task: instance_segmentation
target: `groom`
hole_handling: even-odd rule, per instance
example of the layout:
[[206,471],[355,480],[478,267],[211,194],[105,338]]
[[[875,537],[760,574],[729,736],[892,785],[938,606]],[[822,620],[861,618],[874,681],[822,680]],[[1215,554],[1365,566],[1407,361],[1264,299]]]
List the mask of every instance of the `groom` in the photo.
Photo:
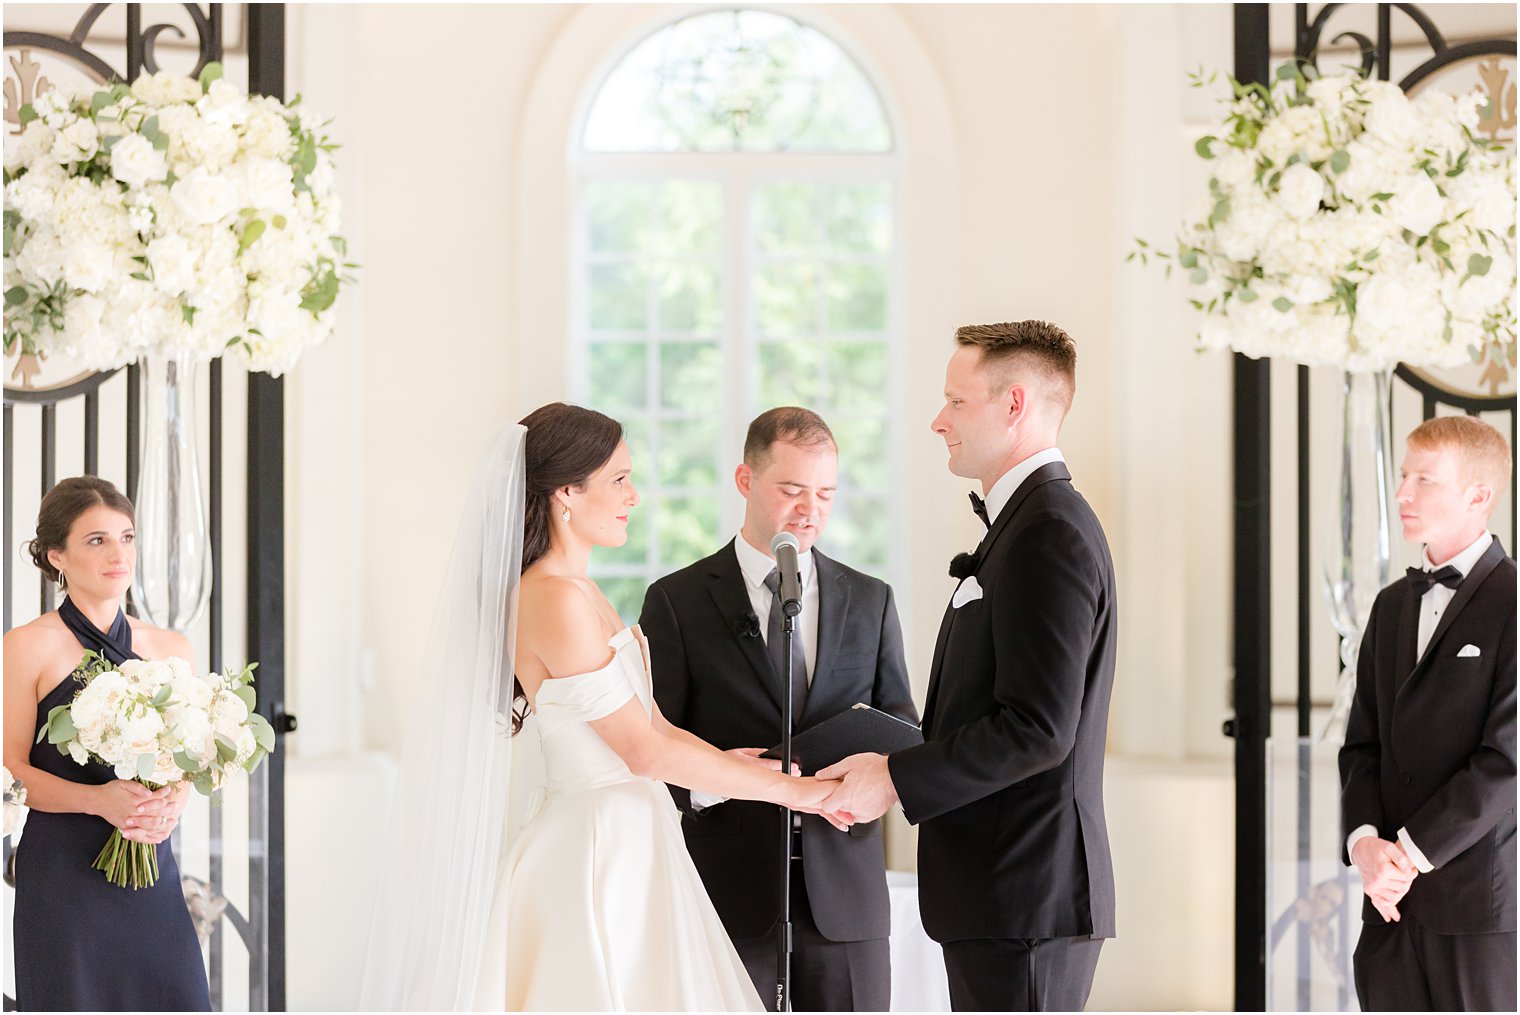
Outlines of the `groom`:
[[[722,748],[750,755],[781,740],[783,686],[779,607],[775,595],[770,540],[780,531],[797,537],[803,590],[794,643],[794,718],[800,731],[862,701],[916,724],[892,590],[886,584],[828,558],[814,546],[828,522],[837,481],[837,448],[825,420],[805,408],[771,408],[751,423],[735,482],[746,503],[741,533],[718,552],[652,584],[639,619],[652,655],[655,698],[668,721]],[[842,832],[817,815],[800,815],[792,869],[792,1007],[799,1011],[886,1011],[890,1001],[889,904],[880,822],[858,823]],[[778,918],[780,914],[781,811],[760,802],[712,800],[673,786],[688,847],[716,908],[767,1007],[775,997]]]
[[1106,538],[1092,509],[1075,490],[1056,440],[1075,390],[1075,345],[1065,331],[1043,321],[961,327],[946,376],[945,405],[931,426],[946,442],[952,474],[979,481],[986,501],[972,493],[973,507],[989,528],[974,554],[956,557],[951,574],[961,578],[938,635],[925,710],[925,744],[889,756],[857,754],[818,774],[845,780],[823,806],[861,818],[876,818],[899,800],[909,821],[919,825],[920,904],[925,928],[942,946],[955,1010],[1082,1010],[1088,998],[1103,938],[1114,936],[1114,886],[1102,798],[1104,747],[1116,649],[1115,580]]

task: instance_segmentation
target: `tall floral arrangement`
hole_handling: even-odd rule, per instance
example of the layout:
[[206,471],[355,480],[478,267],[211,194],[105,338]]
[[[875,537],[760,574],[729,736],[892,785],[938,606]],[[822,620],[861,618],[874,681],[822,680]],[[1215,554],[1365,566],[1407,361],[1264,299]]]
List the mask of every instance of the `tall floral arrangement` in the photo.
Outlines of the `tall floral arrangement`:
[[247,368],[277,375],[289,369],[304,350],[326,338],[333,328],[333,308],[346,268],[331,150],[318,120],[296,100],[288,106],[271,97],[249,96],[211,64],[198,80],[162,72],[72,96],[56,88],[20,109],[23,130],[5,142],[4,283],[6,352],[64,355],[91,369],[110,369],[148,354],[189,355],[201,360],[233,351]]
[[1192,305],[1200,311],[1199,344],[1358,372],[1387,370],[1398,363],[1449,367],[1487,359],[1515,362],[1515,185],[1512,159],[1474,133],[1484,99],[1477,94],[1455,97],[1430,89],[1411,99],[1398,86],[1351,73],[1320,76],[1313,67],[1282,67],[1271,88],[1235,83],[1219,131],[1198,141],[1195,151],[1213,165],[1207,192],[1189,209],[1175,243],[1160,248],[1141,241],[1130,258],[1159,258],[1187,273]]

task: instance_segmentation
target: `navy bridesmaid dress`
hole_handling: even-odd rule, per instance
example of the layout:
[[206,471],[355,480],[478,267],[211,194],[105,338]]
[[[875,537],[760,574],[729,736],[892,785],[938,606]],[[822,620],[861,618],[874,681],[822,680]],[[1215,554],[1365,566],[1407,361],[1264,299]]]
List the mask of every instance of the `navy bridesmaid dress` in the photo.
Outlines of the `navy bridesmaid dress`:
[[[183,895],[179,871],[168,840],[157,846],[160,877],[152,887],[135,890],[114,885],[92,864],[114,829],[105,819],[83,813],[52,813],[33,809],[29,813],[14,859],[16,884],[13,932],[18,1009],[25,1011],[210,1011],[209,992],[199,943]],[[118,664],[132,657],[130,626],[120,612],[108,633],[97,630],[67,598],[57,612],[82,644]],[[44,741],[31,747],[30,762],[36,768],[71,782],[100,785],[116,778],[111,768],[94,761],[81,766]],[[52,708],[68,702],[80,685],[68,675],[38,703],[36,728],[40,730]]]

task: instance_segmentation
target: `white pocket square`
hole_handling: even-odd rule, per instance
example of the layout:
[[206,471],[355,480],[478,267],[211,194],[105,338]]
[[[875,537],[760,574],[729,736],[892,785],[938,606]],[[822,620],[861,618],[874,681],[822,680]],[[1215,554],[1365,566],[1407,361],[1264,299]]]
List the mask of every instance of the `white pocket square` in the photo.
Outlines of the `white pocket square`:
[[966,577],[957,588],[952,599],[952,607],[958,609],[970,602],[981,599],[984,594],[975,576]]
[[1470,643],[1463,646],[1457,654],[1457,658],[1478,657],[1481,655],[1480,649],[1475,645]]

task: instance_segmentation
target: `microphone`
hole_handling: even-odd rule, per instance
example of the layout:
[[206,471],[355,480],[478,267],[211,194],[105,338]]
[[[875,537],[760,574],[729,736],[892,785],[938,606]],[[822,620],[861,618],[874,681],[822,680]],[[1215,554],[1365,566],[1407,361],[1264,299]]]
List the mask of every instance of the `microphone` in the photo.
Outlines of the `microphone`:
[[789,617],[794,617],[800,612],[802,592],[798,557],[800,546],[794,534],[782,531],[772,539],[770,546],[776,561],[780,579],[778,594],[781,600],[783,613]]

